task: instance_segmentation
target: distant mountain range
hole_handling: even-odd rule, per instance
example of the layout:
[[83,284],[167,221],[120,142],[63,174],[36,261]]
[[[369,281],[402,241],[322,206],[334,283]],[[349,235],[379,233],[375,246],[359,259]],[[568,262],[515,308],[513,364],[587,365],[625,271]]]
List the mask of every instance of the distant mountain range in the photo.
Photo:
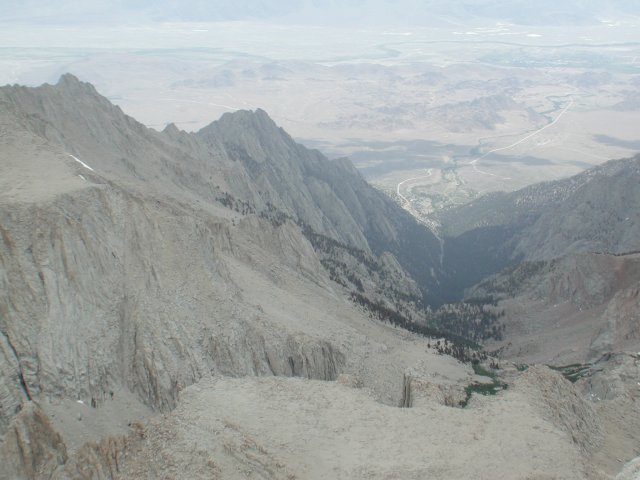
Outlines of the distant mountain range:
[[451,2],[440,0],[419,1],[415,0],[401,0],[394,2],[379,0],[350,0],[346,1],[330,0],[248,0],[241,2],[222,0],[206,2],[195,0],[183,2],[151,2],[144,0],[125,2],[80,2],[76,0],[57,2],[55,6],[40,0],[32,0],[11,5],[4,13],[4,20],[52,23],[71,23],[78,21],[97,23],[114,21],[135,23],[141,21],[193,21],[197,22],[216,21],[259,20],[290,23],[338,25],[449,25],[492,21],[507,22],[525,25],[564,25],[591,24],[603,19],[617,19],[640,15],[640,7],[637,2],[626,0],[613,0],[602,2],[587,0],[565,0],[561,2],[546,0],[540,2],[489,0],[463,0]]

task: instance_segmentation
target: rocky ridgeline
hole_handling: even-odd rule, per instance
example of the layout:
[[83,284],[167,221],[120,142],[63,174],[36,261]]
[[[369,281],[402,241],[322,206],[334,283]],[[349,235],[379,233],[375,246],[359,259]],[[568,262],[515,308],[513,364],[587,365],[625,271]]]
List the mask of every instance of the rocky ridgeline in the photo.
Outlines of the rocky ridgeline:
[[[427,418],[417,409],[468,405],[470,410],[442,413],[460,427],[473,417],[474,403],[490,416],[494,441],[505,423],[539,427],[538,446],[548,431],[556,446],[544,454],[560,462],[532,459],[522,469],[523,477],[551,466],[564,478],[580,478],[579,456],[598,449],[597,426],[569,383],[545,371],[532,370],[492,407],[472,395],[478,376],[451,356],[476,363],[486,360],[486,354],[472,354],[468,342],[502,338],[501,298],[488,287],[481,297],[433,310],[427,304],[443,304],[443,294],[465,270],[449,263],[450,253],[476,244],[473,233],[443,250],[433,233],[364,181],[347,159],[330,160],[297,144],[262,111],[230,113],[193,135],[170,125],[162,133],[145,128],[84,83],[67,74],[55,86],[0,88],[0,163],[3,167],[0,194],[0,419],[2,478],[152,478],[160,469],[177,475],[191,468],[201,479],[257,471],[265,477],[287,478],[285,464],[269,445],[287,445],[289,428],[266,440],[265,447],[231,419],[243,402],[257,392],[267,392],[304,418],[314,418],[307,411],[330,408],[332,395],[341,397],[355,419],[364,403],[404,442],[407,433],[392,430],[400,418],[388,405],[414,407],[418,419]],[[122,425],[120,433],[86,440],[79,425],[106,413],[113,412],[104,422]],[[583,303],[569,278],[553,277],[551,292]],[[513,238],[525,222],[505,228],[496,251],[517,252]],[[143,426],[125,416],[136,406],[164,415]],[[621,229],[611,228],[598,245],[625,244]],[[582,282],[585,294],[610,298],[615,291]],[[632,284],[616,302],[634,312]],[[424,478],[432,468],[419,462],[406,478]],[[219,390],[199,392],[199,385],[228,385],[232,402]],[[538,406],[531,394],[541,384],[547,393]],[[421,421],[406,424],[422,434],[431,428]],[[540,405],[556,404],[563,398],[567,401],[548,415]],[[191,442],[193,435],[212,444],[206,451]],[[371,476],[358,464],[353,478]],[[614,325],[634,325],[611,315]],[[211,413],[208,397],[221,403]],[[445,436],[450,424],[435,424]],[[195,427],[186,420],[205,415]],[[298,377],[300,384],[273,377]],[[180,394],[193,385],[185,404]],[[93,423],[96,435],[108,429]],[[518,454],[520,442],[506,445]],[[563,198],[569,202],[582,186]],[[522,432],[509,431],[524,443]],[[521,406],[531,414],[521,419]]]
[[[331,381],[344,371],[360,372],[362,383],[372,382],[380,398],[396,399],[401,391],[388,392],[385,382],[400,382],[403,365],[378,375],[366,364],[368,339],[345,325],[367,319],[348,299],[350,289],[362,290],[391,308],[410,307],[410,295],[421,301],[428,287],[411,277],[429,278],[435,237],[379,192],[368,185],[347,160],[332,161],[297,144],[261,111],[230,114],[196,134],[187,134],[170,125],[162,133],[149,130],[114,107],[91,86],[65,74],[57,85],[36,88],[4,87],[0,91],[0,123],[4,172],[0,217],[0,433],[9,435],[6,447],[31,445],[16,464],[27,462],[36,472],[73,461],[57,441],[40,409],[24,410],[34,402],[53,405],[65,398],[99,411],[124,389],[154,411],[167,412],[175,407],[181,390],[208,375],[250,376],[279,375]],[[298,296],[311,299],[303,313],[291,313]],[[329,253],[322,245],[338,246]],[[24,471],[15,475],[38,476]]]

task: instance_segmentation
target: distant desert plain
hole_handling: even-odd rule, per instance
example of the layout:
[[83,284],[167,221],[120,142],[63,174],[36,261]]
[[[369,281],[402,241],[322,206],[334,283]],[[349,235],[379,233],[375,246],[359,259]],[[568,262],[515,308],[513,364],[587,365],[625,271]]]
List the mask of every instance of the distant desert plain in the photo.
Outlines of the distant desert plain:
[[448,206],[469,202],[486,192],[517,189],[529,184],[568,176],[612,158],[629,156],[640,150],[640,43],[636,37],[637,23],[602,20],[598,26],[524,26],[490,21],[469,25],[444,24],[433,27],[402,29],[323,27],[272,24],[263,22],[157,23],[147,26],[58,27],[43,25],[34,27],[27,38],[19,26],[5,25],[0,36],[0,84],[16,83],[32,85],[55,81],[66,71],[92,83],[126,113],[161,131],[170,122],[187,131],[198,130],[228,111],[262,108],[301,143],[318,149],[331,158],[349,156],[368,181],[389,194],[406,209],[437,229],[429,213]]

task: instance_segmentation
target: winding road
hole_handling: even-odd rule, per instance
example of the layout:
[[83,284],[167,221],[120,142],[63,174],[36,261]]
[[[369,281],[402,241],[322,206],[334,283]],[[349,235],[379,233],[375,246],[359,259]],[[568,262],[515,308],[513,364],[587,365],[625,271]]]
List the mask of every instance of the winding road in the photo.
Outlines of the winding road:
[[546,129],[556,124],[567,111],[573,106],[574,102],[573,98],[570,96],[570,102],[558,115],[554,120],[541,128],[518,140],[510,145],[493,149],[487,152],[481,156],[469,162],[469,165],[473,165],[475,171],[486,175],[497,176],[497,175],[479,170],[477,166],[478,161],[484,159],[489,155],[496,152],[508,150],[516,146],[537,135]]
[[414,216],[419,217],[413,209],[412,209],[410,201],[401,193],[400,189],[402,185],[408,182],[419,179],[431,177],[432,175],[432,170],[433,169],[429,168],[426,175],[414,177],[405,180],[398,183],[396,188],[397,194],[402,201],[406,204],[406,208],[413,211]]
[[[569,109],[573,106],[574,102],[573,98],[569,96],[570,103],[561,110],[557,117],[552,121],[539,129],[531,133],[511,144],[510,145],[493,149],[485,153],[479,157],[472,160],[467,164],[472,166],[476,172],[486,175],[495,176],[499,176],[492,173],[483,171],[478,168],[477,165],[479,161],[496,152],[508,150],[530,139],[556,124]],[[397,184],[396,193],[403,203],[403,206],[415,216],[418,217],[417,213],[412,207],[410,202],[401,192],[401,186],[408,182],[415,180],[431,177],[433,169],[429,168],[426,175],[414,177],[402,181]]]

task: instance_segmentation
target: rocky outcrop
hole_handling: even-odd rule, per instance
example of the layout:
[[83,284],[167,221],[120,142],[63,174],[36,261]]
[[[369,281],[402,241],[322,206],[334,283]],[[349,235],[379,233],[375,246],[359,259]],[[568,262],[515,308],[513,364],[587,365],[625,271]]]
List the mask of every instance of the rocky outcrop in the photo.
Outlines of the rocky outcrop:
[[592,455],[593,462],[599,464],[611,475],[618,473],[625,462],[629,462],[624,472],[629,476],[638,465],[632,461],[638,454],[637,448],[640,443],[640,386],[638,382],[640,375],[640,353],[628,352],[604,355],[590,366],[588,374],[578,380],[575,385],[584,398],[588,399],[602,420],[604,428],[604,440],[600,449]]
[[439,243],[432,233],[382,193],[370,186],[347,159],[330,161],[320,153],[297,144],[261,110],[230,113],[194,134],[168,129],[161,133],[147,129],[97,93],[93,87],[67,74],[55,86],[47,85],[38,88],[4,87],[0,90],[0,101],[7,111],[12,110],[12,123],[19,122],[28,130],[80,159],[110,178],[131,188],[156,189],[166,195],[190,201],[196,199],[206,204],[222,197],[240,207],[257,213],[273,208],[311,227],[314,231],[376,255],[389,251],[414,278],[423,292],[428,295],[436,280],[431,270],[438,268]]
[[7,430],[11,421],[20,410],[23,403],[31,399],[29,391],[15,350],[5,335],[0,332],[0,435],[4,434]]
[[129,435],[104,437],[101,441],[88,443],[70,455],[64,466],[57,469],[52,476],[52,480],[117,480],[123,478],[124,465],[127,459],[139,446],[145,435],[145,428],[140,424],[134,424]]
[[[118,391],[132,392],[146,405],[162,413],[174,408],[183,389],[207,375],[247,376],[280,375],[332,381],[345,371],[366,372],[361,383],[386,385],[374,368],[363,366],[369,354],[364,337],[356,335],[343,322],[362,325],[372,321],[348,302],[349,288],[331,280],[325,260],[330,256],[311,241],[314,235],[340,247],[333,260],[345,263],[345,274],[364,283],[365,292],[391,309],[422,297],[420,277],[406,272],[421,272],[430,254],[431,234],[367,184],[347,160],[331,161],[296,144],[262,112],[242,112],[222,120],[214,134],[190,135],[173,128],[160,133],[144,128],[77,79],[65,75],[58,85],[32,89],[9,87],[0,89],[0,128],[10,148],[0,151],[0,160],[8,165],[0,206],[0,434],[7,432],[19,409],[32,400],[52,401],[69,399],[99,410]],[[110,478],[124,446],[115,440],[107,446],[87,447],[85,475]],[[287,303],[293,295],[314,299],[319,293],[327,301],[310,312],[300,308],[294,316]],[[376,393],[397,403],[398,389],[387,395],[380,385]],[[389,370],[406,368],[403,360]],[[237,155],[242,146],[251,158]]]
[[602,445],[604,435],[603,427],[599,418],[592,406],[577,390],[572,384],[561,375],[545,366],[531,366],[516,382],[516,388],[526,392],[539,409],[545,418],[558,428],[566,433],[573,442],[585,453],[592,453]]
[[207,350],[214,363],[215,371],[228,376],[265,375],[295,376],[320,380],[335,380],[344,368],[345,356],[329,342],[315,339],[303,334],[281,334],[271,331],[259,322],[239,322],[232,330],[211,335]]
[[[100,409],[119,391],[162,413],[174,412],[186,387],[213,376],[208,388],[240,386],[226,406],[248,401],[245,392],[290,401],[293,413],[307,388],[318,393],[308,397],[335,419],[336,394],[351,402],[348,422],[370,420],[360,409],[362,400],[388,424],[373,419],[369,432],[381,433],[379,450],[388,445],[385,428],[402,420],[403,412],[340,392],[342,386],[313,380],[334,380],[344,373],[388,403],[398,405],[402,373],[410,366],[440,364],[449,372],[443,382],[430,382],[427,375],[405,374],[403,405],[455,404],[464,388],[457,385],[466,374],[462,365],[429,352],[427,341],[369,318],[348,300],[349,289],[360,287],[393,314],[402,302],[416,304],[419,294],[430,295],[439,275],[439,244],[431,233],[363,180],[347,160],[331,161],[296,144],[261,111],[231,114],[195,135],[171,128],[155,133],[123,114],[88,85],[66,75],[57,85],[38,88],[4,87],[0,90],[1,161],[9,165],[0,190],[0,430],[12,475],[21,478],[114,478],[121,474],[123,460],[141,453],[140,462],[124,466],[132,478],[155,477],[166,467],[172,476],[184,475],[183,467],[197,456],[193,471],[205,479],[220,473],[254,468],[262,476],[286,475],[278,460],[262,452],[265,448],[223,418],[214,418],[215,429],[233,430],[226,445],[202,431],[206,446],[178,434],[183,415],[212,414],[208,401],[189,411],[188,397],[182,411],[166,415],[176,421],[165,436],[160,415],[152,426],[159,435],[137,451],[144,428],[128,437],[110,437],[70,452],[34,402],[65,408],[57,399],[70,400],[84,408]],[[567,432],[577,428],[596,434],[587,409],[571,396],[551,420]],[[533,383],[546,385],[540,405],[562,403],[566,388],[543,375]],[[557,437],[549,458],[568,459],[561,472],[576,464],[573,447]],[[487,447],[498,453],[512,446],[502,440],[502,418],[497,415]],[[332,279],[329,260],[345,265],[340,273],[350,284]],[[506,419],[527,427],[518,408],[512,408]],[[403,430],[417,425],[420,436],[431,430],[426,425],[405,420]],[[324,242],[342,252],[330,256],[317,242]],[[535,472],[544,462],[534,459],[525,472]],[[575,443],[589,452],[589,441],[579,436]],[[418,472],[421,478],[431,469],[428,458]],[[474,440],[458,431],[463,448]],[[289,399],[281,389],[303,389]],[[415,419],[427,417],[426,409],[415,408]],[[544,449],[546,437],[541,430],[536,445]],[[297,418],[316,421],[307,409]],[[445,452],[443,442],[434,442],[434,452]],[[273,376],[302,377],[271,382]],[[457,410],[451,418],[462,418],[468,411]],[[449,434],[447,425],[440,425],[440,436]],[[218,466],[211,452],[228,464]],[[406,439],[406,431],[398,431],[395,438]],[[286,434],[275,443],[287,444]]]
[[55,430],[46,414],[36,402],[26,402],[21,411],[13,420],[0,445],[0,480],[42,480],[46,479],[61,480],[115,480],[121,477],[122,467],[128,455],[135,451],[145,434],[144,427],[137,423],[133,424],[128,435],[106,437],[98,442],[91,442],[74,451],[70,451],[59,433]]
[[37,480],[51,478],[51,473],[64,465],[68,458],[66,447],[60,436],[53,428],[46,415],[35,402],[27,402],[13,420],[0,444],[0,480],[13,480],[20,479]]
[[[164,310],[169,298],[162,299],[161,282],[173,283],[178,279],[170,275],[172,262],[189,262],[190,257],[186,250],[165,250],[167,244],[191,246],[200,251],[199,260],[211,266],[213,245],[223,249],[224,236],[205,226],[199,241],[196,218],[172,215],[169,207],[164,222],[154,214],[158,212],[155,202],[146,203],[113,190],[89,188],[74,196],[66,196],[51,204],[17,206],[11,210],[3,209],[0,222],[5,233],[1,260],[6,276],[2,291],[3,332],[15,351],[26,388],[32,396],[49,395],[75,398],[98,402],[107,395],[113,382],[123,382],[141,390],[150,405],[160,408],[169,407],[175,396],[175,387],[167,377],[168,349],[151,347],[158,330],[169,319],[150,314],[148,301],[155,296],[160,302],[155,311]],[[188,360],[186,355],[177,359],[171,354],[171,362]],[[187,370],[182,375],[192,379],[196,376]],[[177,367],[173,373],[180,378]]]
[[317,232],[359,249],[379,255],[389,252],[393,254],[402,267],[411,274],[426,295],[432,295],[436,279],[431,269],[438,269],[439,243],[433,234],[383,194],[370,186],[347,159],[328,161],[318,152],[298,145],[261,110],[254,112],[240,112],[223,115],[220,120],[204,128],[196,134],[197,138],[210,148],[222,147],[227,156],[237,164],[243,165],[250,185],[260,187],[258,192],[245,189],[252,202],[271,204],[307,225]]
[[266,279],[267,288],[287,287],[295,277],[309,289],[320,289],[343,300],[350,292],[330,279],[323,252],[310,239],[312,234],[339,245],[350,254],[336,257],[372,297],[393,309],[406,300],[398,291],[419,301],[435,277],[431,269],[436,241],[432,234],[378,191],[370,187],[346,159],[332,161],[297,144],[262,111],[231,113],[194,135],[170,127],[161,133],[146,128],[99,95],[92,86],[65,74],[57,84],[33,88],[10,86],[0,88],[0,127],[6,147],[0,159],[9,166],[0,203],[0,434],[6,429],[23,402],[40,398],[71,398],[97,407],[120,386],[135,393],[146,405],[165,412],[175,406],[180,390],[208,374],[245,375],[282,375],[331,380],[344,371],[347,352],[335,345],[331,331],[301,331],[302,318],[292,323],[283,304],[266,312],[252,300],[252,288],[261,288],[255,278]]
[[[235,302],[226,292],[237,290],[224,262],[226,257],[250,258],[249,247],[234,237],[260,234],[273,260],[281,257],[280,265],[290,264],[313,279],[319,277],[320,264],[312,264],[313,249],[299,232],[297,241],[278,241],[278,231],[288,227],[273,227],[266,221],[243,227],[242,232],[232,234],[227,226],[192,210],[188,213],[174,204],[133,196],[117,189],[93,187],[44,205],[19,205],[0,213],[3,236],[1,308],[3,321],[2,327],[3,381],[3,412],[13,412],[24,398],[46,396],[75,398],[100,403],[115,385],[125,385],[137,392],[148,405],[163,410],[173,407],[180,389],[200,378],[203,373],[296,375],[320,379],[334,379],[344,364],[344,356],[324,340],[278,332],[269,321],[224,320],[237,317]],[[2,414],[5,424],[12,414]],[[286,239],[297,238],[289,231]]]
[[640,282],[625,289],[618,291],[608,303],[602,318],[607,321],[598,332],[591,344],[592,357],[610,351],[620,351],[634,349],[640,345]]
[[640,457],[636,457],[636,458],[628,462],[627,463],[619,474],[615,478],[615,480],[637,480],[640,476]]
[[435,403],[452,407],[457,407],[462,405],[467,401],[467,396],[464,384],[450,382],[450,383],[437,382],[426,377],[411,369],[404,373],[403,382],[403,392],[401,404],[400,406],[406,408],[417,408]]
[[640,391],[638,380],[640,376],[640,353],[619,353],[605,355],[591,365],[590,374],[579,380],[576,385],[585,396],[597,399],[597,401],[614,400],[621,398],[636,400],[636,392]]

